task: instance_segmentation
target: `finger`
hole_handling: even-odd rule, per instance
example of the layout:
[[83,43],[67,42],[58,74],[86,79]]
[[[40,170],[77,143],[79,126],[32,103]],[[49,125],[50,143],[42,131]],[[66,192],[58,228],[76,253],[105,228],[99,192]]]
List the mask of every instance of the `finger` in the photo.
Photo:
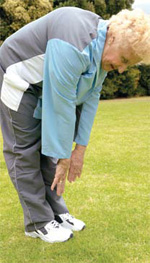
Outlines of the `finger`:
[[57,188],[57,195],[60,196],[64,193],[65,185],[65,181],[60,181],[59,183],[58,181]]
[[80,177],[81,176],[82,168],[77,167],[73,165],[71,166],[70,167],[68,174],[68,181],[71,182],[75,181],[76,179],[76,177]]
[[55,177],[51,186],[51,190],[53,191],[57,184],[58,184],[59,180],[60,179]]
[[81,176],[82,171],[77,175],[79,179]]
[[76,177],[74,175],[71,174],[68,176],[68,180],[70,183],[75,181]]
[[70,183],[75,181],[75,180],[77,176],[77,174],[75,174],[75,172],[71,170],[70,170],[68,174],[68,180]]
[[67,178],[70,183],[73,181],[74,177],[72,169],[70,168],[68,173],[68,177]]

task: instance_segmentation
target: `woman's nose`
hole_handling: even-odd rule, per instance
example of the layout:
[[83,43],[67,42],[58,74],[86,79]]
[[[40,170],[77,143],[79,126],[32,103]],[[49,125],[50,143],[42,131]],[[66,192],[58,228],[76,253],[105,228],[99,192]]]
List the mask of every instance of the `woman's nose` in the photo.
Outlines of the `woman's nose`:
[[118,67],[118,71],[120,74],[124,72],[127,68],[127,66],[125,65],[121,65],[123,66]]

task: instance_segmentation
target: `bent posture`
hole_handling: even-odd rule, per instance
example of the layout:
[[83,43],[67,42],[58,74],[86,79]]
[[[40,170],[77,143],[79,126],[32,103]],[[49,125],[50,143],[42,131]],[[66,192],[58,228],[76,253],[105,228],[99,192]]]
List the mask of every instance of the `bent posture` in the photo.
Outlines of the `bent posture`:
[[[71,182],[81,175],[83,164],[84,155],[99,102],[101,88],[108,71],[116,69],[121,73],[129,66],[142,62],[148,64],[150,60],[150,19],[140,11],[131,11],[125,10],[106,21],[94,13],[74,7],[66,7],[58,9],[35,21],[28,24],[6,39],[0,50],[1,93],[0,98],[1,124],[4,145],[3,150],[9,174],[18,193],[24,214],[25,232],[27,236],[38,237],[47,242],[61,242],[73,237],[72,230],[79,231],[85,227],[85,223],[70,215],[62,196],[65,186],[66,177]],[[76,144],[75,148],[72,152],[72,144],[74,140]]]

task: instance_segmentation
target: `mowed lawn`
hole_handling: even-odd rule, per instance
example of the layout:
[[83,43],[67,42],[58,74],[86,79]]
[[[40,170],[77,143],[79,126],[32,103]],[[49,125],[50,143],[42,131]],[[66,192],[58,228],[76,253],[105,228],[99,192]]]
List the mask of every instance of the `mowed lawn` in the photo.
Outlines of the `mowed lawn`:
[[101,101],[99,106],[91,136],[90,142],[86,153],[84,169],[81,178],[72,184],[67,183],[64,196],[70,210],[70,213],[86,222],[86,229],[82,232],[74,233],[74,238],[65,243],[55,244],[44,243],[42,240],[25,237],[24,232],[22,209],[18,200],[17,194],[13,187],[8,175],[2,155],[2,139],[0,139],[0,179],[1,183],[0,200],[0,262],[3,263],[88,263],[150,263],[150,154],[150,97],[132,99]]

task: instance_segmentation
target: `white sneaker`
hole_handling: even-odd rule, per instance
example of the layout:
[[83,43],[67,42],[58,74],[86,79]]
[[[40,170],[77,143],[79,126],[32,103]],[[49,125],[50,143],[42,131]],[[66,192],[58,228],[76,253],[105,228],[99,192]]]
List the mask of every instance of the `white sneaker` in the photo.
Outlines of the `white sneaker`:
[[85,223],[82,221],[78,219],[77,219],[68,213],[64,213],[66,214],[60,214],[55,216],[55,220],[63,227],[67,229],[69,229],[75,231],[80,231],[84,229],[85,227]]
[[73,237],[73,234],[71,230],[64,228],[57,222],[54,220],[50,221],[50,222],[40,229],[36,230],[32,232],[25,232],[25,235],[28,236],[35,238],[41,238],[43,241],[51,243],[58,242],[64,242],[68,240],[72,237]]

